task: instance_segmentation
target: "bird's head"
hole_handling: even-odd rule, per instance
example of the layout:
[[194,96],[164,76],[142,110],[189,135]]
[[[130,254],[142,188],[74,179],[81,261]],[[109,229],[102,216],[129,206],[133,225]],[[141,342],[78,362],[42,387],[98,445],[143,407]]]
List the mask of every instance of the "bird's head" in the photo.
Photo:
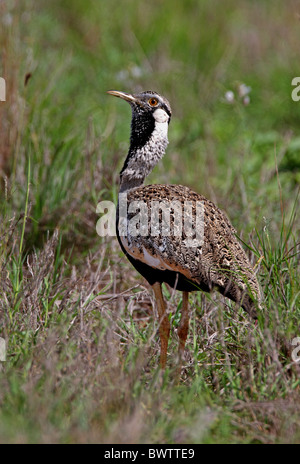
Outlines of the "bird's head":
[[132,109],[133,117],[140,119],[148,118],[150,120],[152,119],[160,123],[170,122],[171,116],[171,108],[168,100],[164,97],[153,91],[146,91],[136,94],[129,94],[124,92],[111,90],[106,93],[120,98],[130,103]]
[[167,99],[153,91],[149,91],[133,94],[112,90],[106,93],[120,98],[126,101],[131,105],[132,111],[130,145],[128,154],[120,174],[121,178],[121,191],[141,185],[146,177],[157,163],[164,155],[168,142],[168,127],[171,117],[171,108]]

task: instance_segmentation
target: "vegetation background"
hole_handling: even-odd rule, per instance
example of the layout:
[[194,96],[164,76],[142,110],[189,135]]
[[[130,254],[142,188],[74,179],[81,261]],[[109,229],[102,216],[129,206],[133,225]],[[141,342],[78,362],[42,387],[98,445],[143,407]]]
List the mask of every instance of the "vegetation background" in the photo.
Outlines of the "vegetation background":
[[[0,215],[0,334],[7,346],[6,362],[0,362],[0,442],[29,443],[298,443],[300,439],[299,363],[292,359],[293,339],[300,336],[299,227],[300,141],[300,104],[291,100],[292,78],[299,75],[300,6],[298,1],[262,0],[145,1],[39,0],[1,0],[0,5],[0,75],[7,80],[7,102],[0,102],[0,159],[1,181]],[[108,89],[128,91],[155,89],[170,100],[173,110],[167,155],[149,178],[149,182],[183,183],[212,199],[227,213],[238,232],[257,271],[264,296],[263,308],[256,328],[244,313],[220,295],[191,294],[191,323],[184,366],[179,384],[172,381],[177,349],[176,328],[180,317],[181,295],[164,288],[172,325],[167,371],[163,377],[159,373],[159,345],[151,291],[122,255],[114,237],[100,238],[96,232],[96,204],[101,200],[117,200],[118,174],[128,150],[130,107],[106,95]]]

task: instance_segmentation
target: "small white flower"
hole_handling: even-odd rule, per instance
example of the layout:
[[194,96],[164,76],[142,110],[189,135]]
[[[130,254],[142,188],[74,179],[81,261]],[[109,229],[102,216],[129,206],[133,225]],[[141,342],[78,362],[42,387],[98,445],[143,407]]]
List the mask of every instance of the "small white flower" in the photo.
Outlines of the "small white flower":
[[131,73],[133,77],[138,78],[142,77],[143,72],[141,68],[137,66],[133,66],[131,69]]
[[228,90],[225,94],[225,98],[226,102],[231,104],[232,103],[234,102],[235,98],[234,93],[230,90]]
[[123,82],[127,80],[129,75],[128,71],[126,70],[122,70],[118,72],[116,76],[117,79]]
[[243,83],[238,86],[238,93],[240,98],[242,98],[248,95],[251,91],[251,87],[247,86],[247,85]]
[[250,98],[247,94],[243,99],[243,103],[245,106],[249,105],[250,101]]

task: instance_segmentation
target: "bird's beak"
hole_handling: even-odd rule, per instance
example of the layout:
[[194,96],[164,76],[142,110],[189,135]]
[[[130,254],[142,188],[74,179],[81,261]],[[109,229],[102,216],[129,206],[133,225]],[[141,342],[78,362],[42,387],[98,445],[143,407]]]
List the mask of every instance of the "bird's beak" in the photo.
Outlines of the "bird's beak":
[[138,100],[132,95],[124,92],[112,90],[106,92],[109,94],[118,97],[130,103],[138,103]]

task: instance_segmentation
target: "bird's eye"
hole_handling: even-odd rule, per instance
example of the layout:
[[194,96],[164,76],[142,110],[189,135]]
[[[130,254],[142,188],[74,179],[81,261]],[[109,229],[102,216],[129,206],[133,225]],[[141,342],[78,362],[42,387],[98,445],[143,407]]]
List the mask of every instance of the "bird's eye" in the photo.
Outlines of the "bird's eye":
[[158,105],[158,100],[155,98],[153,97],[149,99],[148,102],[150,106],[154,107]]

